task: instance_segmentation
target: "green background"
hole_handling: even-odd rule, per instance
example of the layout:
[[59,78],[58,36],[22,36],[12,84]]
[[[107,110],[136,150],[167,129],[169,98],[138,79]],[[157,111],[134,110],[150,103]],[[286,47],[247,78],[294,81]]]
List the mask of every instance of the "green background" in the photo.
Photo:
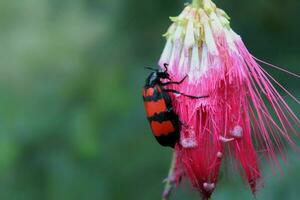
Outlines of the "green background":
[[[182,10],[185,1],[178,0],[28,0],[0,0],[0,200],[159,200],[163,186],[161,182],[167,174],[171,153],[170,149],[160,147],[152,137],[145,117],[141,94],[141,89],[148,72],[143,67],[156,65],[165,41],[161,36],[170,24],[168,17],[176,15]],[[299,74],[300,58],[300,23],[299,18],[300,0],[215,0],[218,6],[224,9],[232,17],[231,24],[234,30],[240,34],[251,52],[258,57],[284,67]],[[299,199],[300,163],[299,156],[292,150],[289,154],[289,164],[283,167],[284,175],[273,176],[268,165],[262,166],[265,178],[265,188],[258,193],[257,199]],[[221,176],[221,180],[213,196],[215,200],[253,199],[249,189],[242,182],[237,172]],[[299,79],[290,76],[265,66],[268,71],[299,99],[300,96]],[[186,180],[176,192],[172,199],[198,199],[197,193],[191,189],[189,184]],[[284,94],[287,101],[299,116],[299,106]]]

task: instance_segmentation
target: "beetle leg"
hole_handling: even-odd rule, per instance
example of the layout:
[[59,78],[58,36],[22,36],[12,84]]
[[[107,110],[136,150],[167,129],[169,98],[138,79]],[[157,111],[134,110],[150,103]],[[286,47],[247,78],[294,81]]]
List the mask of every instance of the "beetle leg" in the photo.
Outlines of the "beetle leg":
[[178,82],[170,82],[162,83],[162,86],[170,85],[171,84],[175,84],[179,85],[179,84],[183,83],[183,82],[188,76],[187,74],[183,79]]
[[194,99],[206,98],[209,96],[195,96],[184,94],[178,91],[171,89],[164,89],[164,91],[169,92],[175,93],[176,94],[180,94],[180,95],[188,97]]
[[168,64],[166,63],[164,63],[165,71],[166,73],[168,70]]
[[185,123],[180,120],[179,119],[179,124],[184,127],[187,128],[189,128],[189,126]]

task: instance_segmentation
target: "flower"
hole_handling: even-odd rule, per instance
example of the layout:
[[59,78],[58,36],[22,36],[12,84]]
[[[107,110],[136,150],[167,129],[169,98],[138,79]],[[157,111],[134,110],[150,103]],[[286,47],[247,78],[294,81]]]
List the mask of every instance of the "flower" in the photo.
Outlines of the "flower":
[[[169,64],[169,72],[173,80],[180,80],[188,74],[188,80],[179,85],[171,85],[171,89],[196,96],[209,96],[208,98],[198,99],[191,99],[180,95],[172,96],[175,110],[179,117],[182,124],[180,136],[180,140],[175,149],[176,161],[170,173],[168,184],[178,182],[182,176],[186,174],[195,188],[200,191],[204,199],[208,199],[216,187],[222,159],[231,156],[237,161],[237,165],[243,169],[241,173],[250,186],[253,193],[259,188],[261,175],[259,165],[258,152],[262,152],[267,159],[279,166],[276,152],[285,153],[285,142],[296,147],[292,137],[298,134],[293,127],[293,123],[299,127],[299,119],[276,90],[269,80],[271,76],[258,64],[256,59],[249,53],[240,36],[231,29],[228,15],[210,0],[194,0],[192,4],[188,4],[179,16],[170,18],[173,22],[165,35],[167,41],[159,62],[161,68],[165,63]],[[170,188],[164,193],[164,197],[169,196]]]

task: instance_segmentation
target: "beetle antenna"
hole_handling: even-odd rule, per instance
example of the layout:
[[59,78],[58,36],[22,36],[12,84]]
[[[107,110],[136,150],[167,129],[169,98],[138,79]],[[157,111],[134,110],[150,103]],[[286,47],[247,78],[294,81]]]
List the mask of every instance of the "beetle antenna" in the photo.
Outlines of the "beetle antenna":
[[153,71],[158,71],[156,69],[149,67],[144,67],[147,69]]
[[166,73],[168,70],[168,64],[166,63],[164,63],[165,71]]

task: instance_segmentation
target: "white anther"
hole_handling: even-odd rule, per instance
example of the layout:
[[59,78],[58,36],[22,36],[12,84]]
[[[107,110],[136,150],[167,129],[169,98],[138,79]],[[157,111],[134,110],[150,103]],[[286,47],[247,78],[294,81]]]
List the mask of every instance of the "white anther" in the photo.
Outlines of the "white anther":
[[215,184],[213,183],[209,183],[205,182],[204,184],[203,182],[203,187],[206,191],[210,191],[214,190],[215,186]]
[[219,140],[225,143],[230,142],[234,140],[234,138],[226,138],[222,136],[219,136]]
[[222,158],[223,157],[223,153],[219,151],[218,153],[217,151],[217,156],[218,158]]
[[231,132],[231,135],[235,137],[236,138],[242,138],[243,136],[243,128],[241,126],[237,125],[236,125]]

